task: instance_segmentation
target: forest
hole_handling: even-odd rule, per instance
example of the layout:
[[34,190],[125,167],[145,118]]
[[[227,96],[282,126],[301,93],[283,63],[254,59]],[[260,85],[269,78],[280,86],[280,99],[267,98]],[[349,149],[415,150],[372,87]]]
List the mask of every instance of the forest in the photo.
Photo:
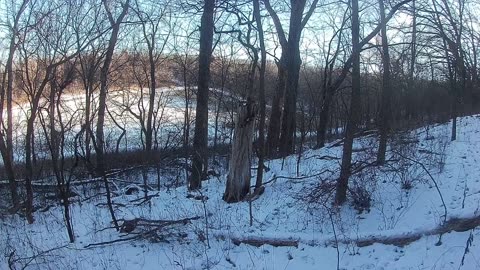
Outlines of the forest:
[[0,269],[462,269],[480,269],[480,172],[480,76],[478,66],[480,39],[480,0],[0,0]]

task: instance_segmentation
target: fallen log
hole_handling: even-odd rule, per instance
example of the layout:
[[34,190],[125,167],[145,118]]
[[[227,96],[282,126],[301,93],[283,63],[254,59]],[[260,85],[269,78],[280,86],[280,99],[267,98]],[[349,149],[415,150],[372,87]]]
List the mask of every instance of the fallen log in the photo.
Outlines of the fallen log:
[[231,237],[232,242],[236,245],[245,244],[257,247],[259,247],[263,245],[270,245],[276,247],[294,247],[298,248],[299,240],[293,239],[286,239],[268,238],[258,237],[252,238],[254,237],[244,238],[237,238],[233,237],[232,239]]
[[[431,230],[414,232],[408,234],[391,236],[372,236],[366,237],[352,241],[359,247],[369,246],[373,244],[378,243],[388,245],[394,245],[399,247],[403,247],[413,242],[418,240],[424,236],[442,235],[453,231],[458,232],[464,232],[473,229],[480,226],[480,216],[476,216],[472,217],[458,217],[452,218],[448,220],[441,225]],[[344,240],[338,242],[345,243],[349,242]]]
[[474,216],[472,217],[457,217],[449,219],[443,224],[430,230],[416,231],[395,235],[368,235],[356,238],[357,239],[327,239],[319,241],[315,240],[309,240],[291,237],[289,238],[281,238],[258,236],[248,236],[242,237],[236,236],[230,237],[231,241],[236,245],[245,244],[257,247],[264,245],[270,245],[275,247],[288,246],[298,247],[299,243],[302,243],[313,246],[318,245],[330,245],[335,246],[339,244],[353,244],[359,247],[366,247],[377,243],[387,245],[392,245],[400,247],[406,246],[426,236],[442,235],[453,231],[458,232],[464,232],[480,226],[480,216]]
[[[355,244],[359,247],[364,247],[372,245],[376,243],[387,245],[393,245],[399,247],[403,247],[415,241],[419,240],[422,236],[420,233],[415,234],[409,234],[396,237],[381,237],[373,236],[369,238],[355,240]],[[340,241],[344,243],[348,241]]]

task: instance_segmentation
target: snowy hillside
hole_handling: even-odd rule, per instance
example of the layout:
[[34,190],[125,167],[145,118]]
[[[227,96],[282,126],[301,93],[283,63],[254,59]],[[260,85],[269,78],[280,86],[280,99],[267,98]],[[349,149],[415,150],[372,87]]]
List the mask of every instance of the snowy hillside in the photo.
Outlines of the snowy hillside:
[[[269,170],[265,176],[266,186],[265,193],[251,202],[252,226],[250,226],[250,202],[227,204],[222,200],[227,175],[212,177],[204,183],[201,192],[189,193],[185,187],[131,193],[135,188],[116,190],[114,200],[117,217],[122,221],[136,219],[136,227],[130,232],[117,232],[113,229],[103,195],[91,198],[80,197],[72,206],[73,224],[77,240],[70,245],[64,226],[61,206],[43,208],[35,212],[36,225],[28,225],[23,217],[7,215],[0,220],[0,269],[8,269],[8,264],[19,269],[26,265],[30,269],[306,269],[357,269],[480,269],[480,230],[474,229],[480,222],[480,115],[461,118],[458,124],[458,138],[452,143],[449,139],[449,123],[427,127],[393,137],[386,165],[380,168],[374,165],[376,138],[372,135],[357,139],[354,146],[355,176],[351,178],[350,202],[339,209],[332,206],[333,189],[338,173],[342,148],[340,142],[334,142],[321,149],[305,151],[301,156],[295,155],[282,160],[272,160],[265,163]],[[276,247],[266,244],[256,247],[255,244],[264,242],[280,246]]]

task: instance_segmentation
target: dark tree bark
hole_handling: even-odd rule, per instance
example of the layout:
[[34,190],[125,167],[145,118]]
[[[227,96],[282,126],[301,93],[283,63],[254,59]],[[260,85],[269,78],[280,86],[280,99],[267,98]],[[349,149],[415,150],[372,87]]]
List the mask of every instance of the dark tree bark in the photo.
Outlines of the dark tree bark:
[[196,115],[193,144],[192,163],[192,172],[189,181],[189,189],[193,190],[201,188],[201,182],[206,176],[208,164],[208,101],[210,74],[210,66],[213,42],[214,18],[215,0],[205,0],[201,21],[200,34],[200,47],[199,60],[198,83],[197,96]]
[[335,199],[335,204],[340,205],[346,201],[346,197],[348,186],[348,181],[351,174],[351,170],[352,152],[354,137],[360,112],[360,93],[361,89],[360,64],[360,53],[361,49],[359,39],[360,24],[359,17],[359,9],[358,0],[351,0],[352,8],[352,54],[352,85],[351,96],[347,120],[343,150],[340,174],[337,184]]
[[416,0],[412,0],[412,17],[413,15],[412,24],[412,34],[410,56],[411,57],[409,65],[409,84],[407,94],[407,100],[406,113],[407,119],[413,119],[415,116],[415,104],[413,96],[415,88],[415,78],[414,76],[415,72],[415,68],[417,49],[417,17],[416,4]]
[[265,123],[266,113],[265,90],[265,83],[266,61],[266,51],[265,47],[263,27],[261,17],[259,0],[253,0],[254,12],[258,34],[260,47],[261,56],[261,60],[259,74],[259,87],[258,91],[259,113],[258,135],[257,150],[258,159],[257,176],[256,181],[255,188],[258,189],[262,186],[264,167],[265,145]]
[[282,118],[282,122],[279,152],[280,152],[281,156],[285,156],[294,152],[294,137],[296,126],[296,111],[299,74],[301,65],[300,50],[300,40],[303,27],[302,17],[306,1],[304,0],[292,1],[292,8],[290,16],[290,20],[287,50],[287,56],[286,60],[287,66],[287,72],[286,86]]
[[[32,92],[30,106],[30,114],[27,118],[27,126],[25,140],[25,168],[26,172],[25,181],[26,198],[25,203],[25,213],[27,221],[30,225],[34,222],[33,211],[33,190],[32,183],[34,176],[34,134],[35,122],[39,108],[40,100],[45,89],[51,77],[52,73],[56,66],[61,63],[48,65],[45,69],[45,74],[40,84],[37,89],[30,88],[28,91]],[[29,85],[33,85],[27,71],[26,79]]]
[[106,191],[107,203],[111,217],[115,227],[119,229],[118,223],[114,212],[111,200],[111,195],[109,183],[105,171],[106,170],[104,153],[105,149],[104,132],[104,128],[106,108],[106,101],[108,86],[108,76],[116,44],[118,40],[118,36],[121,24],[128,11],[130,0],[127,0],[122,6],[122,10],[119,16],[115,20],[106,1],[104,0],[103,2],[112,30],[102,68],[100,74],[100,84],[99,103],[97,117],[96,136],[95,140],[96,160],[96,170],[98,175],[103,178]]
[[156,39],[152,38],[152,42],[147,42],[148,46],[148,51],[150,70],[150,86],[149,101],[149,105],[147,115],[146,131],[145,138],[145,143],[146,151],[148,152],[152,150],[153,142],[153,130],[152,126],[155,100],[156,92],[156,61],[154,53],[154,48],[155,40]]
[[463,0],[456,1],[457,7],[456,12],[453,8],[453,3],[446,1],[437,1],[432,1],[434,14],[435,15],[434,22],[436,25],[439,37],[443,40],[443,48],[445,52],[445,59],[447,63],[448,70],[448,74],[451,86],[450,92],[452,97],[451,112],[452,127],[451,134],[451,139],[452,141],[456,140],[457,127],[458,107],[461,103],[466,87],[467,74],[465,62],[465,54],[462,43],[463,41],[463,13],[465,10],[465,1]]
[[30,0],[23,0],[18,10],[14,16],[13,23],[11,29],[11,33],[7,60],[5,64],[5,68],[6,72],[3,77],[2,84],[0,106],[0,118],[3,122],[5,96],[6,96],[7,114],[6,134],[4,134],[3,128],[0,132],[0,150],[4,163],[4,168],[8,179],[13,211],[17,209],[20,201],[17,188],[13,166],[14,159],[13,158],[13,118],[12,114],[13,92],[13,79],[14,81],[13,65],[14,55],[18,47],[17,40],[19,24],[20,19],[26,8]]
[[317,128],[316,144],[316,148],[321,148],[325,146],[326,141],[327,127],[329,122],[328,119],[331,114],[330,111],[331,102],[333,98],[334,94],[333,91],[329,91],[325,88],[325,93],[322,106],[319,117],[319,122]]
[[269,120],[268,130],[267,137],[267,143],[266,156],[272,157],[276,155],[278,149],[280,137],[281,117],[281,105],[285,91],[286,80],[286,76],[285,57],[282,50],[282,55],[279,60],[277,64],[277,68],[278,72],[277,77],[277,83],[276,88],[272,102],[271,110]]
[[[345,131],[345,137],[343,147],[342,160],[340,172],[340,176],[337,182],[337,186],[335,198],[335,204],[340,205],[345,202],[348,188],[348,182],[351,175],[351,170],[352,152],[354,137],[361,112],[360,103],[361,86],[360,67],[360,54],[363,46],[369,42],[380,30],[382,26],[381,23],[368,35],[359,42],[359,28],[360,28],[358,0],[352,0],[352,9],[351,13],[352,29],[352,54],[345,64],[340,76],[333,85],[337,89],[348,72],[350,65],[352,65],[352,87],[351,96]],[[392,7],[385,19],[385,22],[388,22],[399,8],[412,0],[403,0]]]
[[381,104],[379,127],[379,146],[377,154],[377,163],[382,166],[385,162],[388,137],[391,106],[391,95],[390,62],[389,47],[388,43],[387,30],[387,25],[385,15],[385,8],[383,0],[379,0],[380,22],[382,25],[381,33],[382,51],[383,79],[382,91]]
[[267,155],[271,157],[276,155],[278,150],[280,138],[281,116],[282,109],[281,104],[285,94],[286,80],[286,73],[287,65],[286,61],[287,55],[287,39],[280,20],[277,14],[271,5],[269,0],[263,1],[266,9],[271,17],[274,23],[282,50],[281,55],[277,63],[277,81],[276,90],[273,97],[269,121],[267,137],[267,147],[266,151]]
[[[53,72],[50,82],[50,90],[48,114],[48,123],[43,119],[43,115],[39,114],[40,121],[41,121],[48,147],[50,152],[52,163],[52,170],[57,182],[57,187],[59,202],[63,207],[64,220],[70,242],[73,243],[75,240],[74,230],[71,218],[70,209],[70,183],[71,177],[67,180],[65,174],[65,136],[66,128],[63,120],[61,106],[61,96],[63,92],[73,81],[73,67],[67,64],[63,67],[64,75],[60,80],[56,78],[55,73],[59,72],[58,69]],[[72,173],[78,162],[75,162],[70,171]],[[58,126],[60,130],[57,130],[56,126]]]
[[[275,153],[278,149],[281,156],[291,154],[294,150],[294,138],[296,126],[296,114],[297,92],[301,63],[300,52],[300,40],[302,31],[316,8],[318,0],[314,0],[305,15],[303,14],[306,4],[306,0],[290,0],[291,8],[288,41],[278,16],[271,6],[269,1],[264,1],[265,6],[273,20],[282,49],[282,54],[278,66],[278,88],[274,98],[270,120],[268,137],[269,145],[268,150],[269,154]],[[280,102],[282,96],[284,104],[283,108],[283,113],[280,113]],[[280,123],[280,116],[282,118]]]

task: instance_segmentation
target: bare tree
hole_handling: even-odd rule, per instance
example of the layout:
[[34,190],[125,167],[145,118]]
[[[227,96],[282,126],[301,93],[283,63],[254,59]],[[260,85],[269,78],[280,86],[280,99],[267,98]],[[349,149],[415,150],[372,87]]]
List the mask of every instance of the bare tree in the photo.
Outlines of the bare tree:
[[200,29],[200,46],[198,79],[197,100],[196,109],[195,130],[193,142],[192,165],[192,172],[189,181],[189,189],[193,190],[201,188],[201,182],[204,177],[205,179],[208,166],[208,104],[210,73],[210,66],[213,42],[214,20],[215,0],[205,0],[204,3]]
[[175,51],[174,61],[179,70],[175,74],[180,77],[183,85],[184,110],[183,125],[182,129],[183,131],[183,147],[185,162],[184,166],[185,168],[185,175],[188,176],[188,163],[189,157],[190,137],[192,112],[193,86],[192,88],[194,74],[193,69],[196,63],[197,59],[189,55],[192,45],[192,39],[189,37],[195,32],[188,33],[190,27],[190,20],[187,26],[185,27],[178,26],[178,30],[186,36],[176,35],[172,35],[174,51]]
[[456,141],[458,108],[466,88],[467,72],[465,64],[465,53],[463,47],[464,24],[465,0],[452,1],[444,0],[432,0],[433,12],[432,25],[440,38],[442,39],[450,84],[450,91],[452,96],[451,113],[452,126],[451,135],[451,140]]
[[265,89],[266,58],[267,54],[266,55],[265,41],[262,21],[260,9],[260,5],[259,0],[253,0],[253,9],[258,35],[259,47],[260,45],[261,60],[259,74],[259,86],[258,90],[259,116],[258,132],[257,151],[258,161],[257,174],[255,188],[257,191],[262,185],[262,181],[264,169],[265,145],[265,132],[266,112]]
[[337,188],[335,198],[335,204],[343,204],[346,199],[346,194],[348,186],[348,181],[351,173],[350,169],[351,165],[353,142],[359,115],[360,115],[360,86],[360,56],[361,50],[359,37],[360,37],[359,7],[358,0],[351,0],[351,18],[352,34],[351,32],[352,40],[352,85],[351,96],[348,114],[347,124],[344,141],[340,177],[337,183]]
[[[322,93],[320,113],[317,128],[316,148],[320,148],[324,146],[326,141],[326,137],[329,117],[332,113],[330,112],[333,100],[336,92],[344,80],[341,75],[338,80],[334,80],[334,76],[336,71],[335,64],[341,54],[342,48],[342,41],[349,15],[348,14],[348,10],[347,8],[343,16],[342,23],[335,31],[328,44],[325,54],[325,64],[323,70],[323,75],[321,89]],[[333,48],[335,40],[337,40],[336,48]]]
[[382,92],[380,113],[379,122],[379,146],[377,154],[377,163],[382,166],[385,162],[385,160],[389,128],[390,115],[391,111],[390,105],[391,95],[390,60],[389,47],[387,33],[387,24],[385,16],[385,6],[382,0],[379,0],[380,24],[382,25],[381,32],[382,56],[383,77],[382,86]]
[[110,66],[112,61],[116,43],[117,43],[121,24],[128,12],[130,0],[126,0],[124,3],[120,3],[121,9],[120,14],[114,19],[111,9],[110,3],[105,0],[103,2],[111,28],[111,32],[106,53],[100,74],[100,84],[99,103],[97,117],[97,122],[95,142],[96,157],[97,159],[96,166],[97,174],[103,178],[106,190],[107,202],[113,223],[117,229],[119,229],[117,220],[115,216],[112,204],[109,183],[105,171],[105,159],[104,154],[105,148],[104,129],[106,106],[106,101],[108,86],[108,78]]
[[[147,3],[140,2],[136,0],[134,11],[140,23],[143,40],[147,47],[148,61],[148,70],[145,75],[148,79],[148,107],[146,110],[143,105],[143,91],[142,93],[140,113],[140,120],[145,141],[144,147],[147,152],[151,151],[153,147],[154,116],[157,87],[157,71],[158,67],[162,62],[162,57],[163,51],[167,44],[172,29],[167,24],[171,15],[167,9],[169,5],[168,1],[162,2],[159,6],[159,3],[148,3],[149,9],[147,11]],[[163,27],[167,31],[161,31]]]
[[91,155],[92,147],[92,130],[93,114],[94,108],[92,108],[94,104],[93,94],[99,88],[98,75],[104,55],[105,50],[101,44],[91,46],[86,51],[79,54],[78,59],[79,68],[78,72],[82,82],[85,93],[85,100],[83,131],[84,137],[83,141],[84,157],[84,162],[90,174],[93,174]]
[[[41,98],[53,75],[56,68],[68,62],[77,57],[79,53],[97,39],[99,35],[94,31],[95,27],[89,28],[84,28],[74,36],[74,39],[66,38],[67,34],[70,37],[73,31],[73,27],[86,16],[84,13],[78,13],[74,12],[72,7],[61,1],[57,2],[51,1],[48,5],[34,6],[38,3],[32,3],[31,9],[30,20],[36,19],[30,23],[34,26],[34,31],[29,31],[24,41],[21,45],[21,62],[20,85],[29,100],[29,113],[27,116],[27,123],[25,141],[25,168],[26,174],[25,178],[26,196],[26,200],[25,204],[27,221],[33,224],[33,195],[32,182],[34,178],[35,157],[34,150],[34,139],[35,125],[40,105]],[[81,40],[81,46],[77,46],[77,40]],[[55,12],[63,13],[61,16]]]
[[50,90],[48,94],[48,108],[41,108],[47,111],[47,120],[43,115],[41,110],[39,116],[50,154],[52,163],[52,170],[57,183],[57,192],[60,203],[63,207],[64,220],[70,242],[73,243],[75,240],[74,230],[70,210],[70,197],[71,193],[70,186],[74,171],[79,162],[77,158],[68,170],[67,168],[66,155],[68,142],[67,141],[67,132],[70,132],[75,122],[76,112],[69,112],[62,104],[62,95],[67,87],[74,82],[75,63],[71,63],[67,62],[62,66],[57,67],[53,72],[50,82]]
[[[9,183],[10,192],[11,196],[12,208],[14,211],[18,208],[20,200],[19,198],[13,165],[14,161],[13,154],[13,118],[12,116],[13,90],[14,77],[13,68],[15,53],[19,45],[20,39],[20,20],[27,7],[29,0],[22,0],[21,4],[13,15],[13,23],[9,27],[10,40],[9,44],[8,55],[5,65],[6,72],[3,74],[0,97],[0,118],[3,122],[4,106],[5,100],[7,107],[7,123],[1,123],[7,127],[5,131],[2,127],[0,130],[0,152],[4,161],[4,165]],[[12,2],[13,6],[16,2]],[[12,9],[17,8],[12,6]]]
[[[273,153],[278,149],[281,155],[286,155],[292,153],[294,149],[294,135],[296,127],[295,121],[297,113],[296,107],[297,99],[297,90],[301,64],[300,49],[300,41],[302,32],[316,8],[318,0],[314,0],[304,16],[304,11],[306,7],[306,0],[290,1],[291,6],[290,13],[290,19],[288,33],[288,40],[279,17],[268,0],[264,2],[265,6],[273,20],[282,49],[282,54],[278,64],[278,88],[273,101],[267,141],[269,141],[269,153]],[[281,125],[281,130],[279,125],[280,117],[280,107],[279,103],[282,95],[284,102]]]

